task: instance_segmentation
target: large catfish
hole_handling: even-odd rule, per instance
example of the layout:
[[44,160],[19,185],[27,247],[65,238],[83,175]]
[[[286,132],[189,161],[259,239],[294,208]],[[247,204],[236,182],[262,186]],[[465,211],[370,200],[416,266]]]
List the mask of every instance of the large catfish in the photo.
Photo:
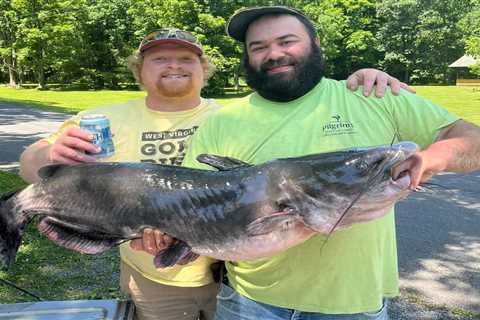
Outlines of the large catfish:
[[35,216],[41,216],[37,227],[46,237],[63,247],[89,254],[100,253],[125,241],[140,237],[144,228],[157,228],[178,239],[176,244],[158,254],[153,260],[157,267],[171,266],[189,255],[203,255],[222,260],[250,260],[273,255],[305,241],[317,233],[326,234],[383,216],[389,211],[396,201],[408,194],[410,181],[409,174],[403,174],[395,182],[391,177],[391,168],[412,155],[418,148],[413,142],[403,142],[395,145],[310,155],[294,158],[279,159],[253,166],[234,159],[202,154],[198,160],[218,169],[214,171],[141,163],[98,163],[75,165],[52,165],[40,169],[41,181],[0,199],[0,264],[7,267],[13,262],[27,224]]

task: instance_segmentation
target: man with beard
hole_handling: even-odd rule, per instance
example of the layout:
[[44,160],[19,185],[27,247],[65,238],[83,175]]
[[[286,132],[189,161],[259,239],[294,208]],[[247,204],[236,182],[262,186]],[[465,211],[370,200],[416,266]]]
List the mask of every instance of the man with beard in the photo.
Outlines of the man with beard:
[[[193,137],[183,164],[188,167],[211,169],[195,160],[199,154],[215,154],[240,160],[252,164],[258,164],[276,158],[294,157],[349,148],[389,144],[395,139],[415,141],[423,150],[399,165],[392,173],[393,180],[407,174],[411,180],[411,189],[439,171],[467,172],[480,169],[480,129],[422,98],[403,91],[396,98],[388,91],[384,98],[369,97],[347,90],[344,83],[324,78],[319,39],[311,22],[300,12],[292,8],[280,6],[246,8],[234,14],[229,21],[227,31],[231,37],[244,43],[244,62],[247,73],[247,82],[256,92],[219,111],[205,122]],[[288,319],[311,320],[337,320],[388,319],[385,299],[398,295],[398,277],[394,217],[393,210],[383,217],[330,235],[317,235],[303,243],[275,256],[254,261],[226,262],[227,275],[223,280],[217,300],[216,320],[244,320],[251,319],[274,320]]]
[[[141,41],[138,51],[130,59],[130,68],[138,82],[146,92],[145,99],[121,105],[115,105],[88,110],[66,121],[57,133],[46,139],[41,140],[29,146],[21,156],[21,174],[25,180],[32,183],[39,180],[37,172],[40,167],[54,163],[74,164],[100,160],[86,153],[96,154],[97,150],[91,142],[92,135],[77,128],[81,115],[102,114],[109,118],[114,135],[115,155],[103,160],[112,161],[150,162],[171,165],[180,165],[185,153],[187,140],[204,120],[220,107],[211,99],[205,99],[200,96],[201,89],[212,74],[214,69],[199,42],[193,35],[185,31],[167,28],[152,32]],[[174,240],[158,231],[146,229],[143,238],[121,245],[121,284],[124,291],[131,295],[136,307],[135,318],[140,319],[213,319],[218,284],[214,283],[210,267],[213,261],[202,256],[194,262],[186,260],[180,265],[165,269],[155,269],[152,255],[170,245]],[[401,85],[398,80],[373,70],[362,70],[351,77],[353,87],[364,80],[372,85],[376,78],[381,86],[389,84],[398,91]]]

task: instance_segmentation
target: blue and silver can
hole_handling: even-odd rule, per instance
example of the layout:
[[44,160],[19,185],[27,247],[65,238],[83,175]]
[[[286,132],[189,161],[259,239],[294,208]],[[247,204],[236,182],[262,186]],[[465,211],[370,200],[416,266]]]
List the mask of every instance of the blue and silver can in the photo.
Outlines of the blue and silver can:
[[91,132],[94,136],[92,142],[94,145],[101,147],[101,151],[97,153],[88,153],[88,154],[97,158],[104,158],[112,156],[114,153],[114,146],[108,118],[103,115],[96,114],[92,115],[86,115],[81,117],[80,122],[80,129]]

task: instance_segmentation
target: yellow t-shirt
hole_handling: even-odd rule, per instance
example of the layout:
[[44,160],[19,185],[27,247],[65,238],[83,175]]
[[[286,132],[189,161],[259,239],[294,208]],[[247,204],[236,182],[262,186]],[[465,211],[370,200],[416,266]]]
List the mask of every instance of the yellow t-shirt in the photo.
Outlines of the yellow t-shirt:
[[[200,105],[190,110],[175,112],[162,112],[152,110],[146,107],[143,99],[124,104],[101,107],[84,111],[64,122],[58,131],[45,140],[51,144],[68,128],[79,125],[80,116],[88,114],[103,114],[109,119],[116,153],[111,157],[101,160],[111,162],[149,162],[170,165],[180,165],[185,154],[189,137],[193,134],[204,120],[221,107],[212,99],[202,99]],[[153,263],[153,256],[144,252],[132,250],[127,242],[120,246],[121,259],[148,279],[164,284],[183,287],[193,287],[205,285],[213,281],[209,266],[215,261],[206,257],[200,257],[193,262],[184,266],[175,266],[163,269],[156,269]]]

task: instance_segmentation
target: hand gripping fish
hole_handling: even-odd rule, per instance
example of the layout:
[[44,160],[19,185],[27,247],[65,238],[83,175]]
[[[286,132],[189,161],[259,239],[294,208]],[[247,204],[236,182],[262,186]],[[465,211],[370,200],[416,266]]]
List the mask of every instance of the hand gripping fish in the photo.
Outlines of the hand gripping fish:
[[198,156],[200,161],[218,169],[213,171],[143,163],[97,163],[74,165],[50,165],[39,170],[41,181],[0,198],[0,265],[9,266],[14,260],[27,224],[36,216],[40,217],[37,227],[41,233],[59,245],[79,252],[91,254],[101,253],[125,241],[141,237],[144,227],[159,229],[179,240],[176,244],[161,252],[153,260],[157,267],[170,267],[188,255],[204,255],[221,260],[244,261],[267,257],[301,243],[318,233],[325,234],[384,216],[397,201],[409,193],[410,175],[404,174],[394,182],[391,177],[391,168],[417,151],[417,145],[411,142],[403,142],[395,145],[335,152],[274,160],[253,166],[231,158],[209,155]]

